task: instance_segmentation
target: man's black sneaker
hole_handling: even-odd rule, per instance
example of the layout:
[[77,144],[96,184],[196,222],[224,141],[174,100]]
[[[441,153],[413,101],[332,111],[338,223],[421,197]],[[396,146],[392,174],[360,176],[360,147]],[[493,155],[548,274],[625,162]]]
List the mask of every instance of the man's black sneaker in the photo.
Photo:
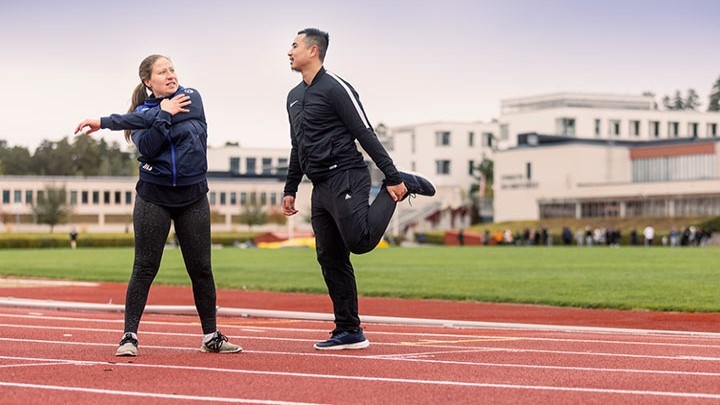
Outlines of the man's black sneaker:
[[115,355],[118,356],[137,356],[137,349],[138,343],[137,339],[133,338],[132,333],[126,333],[120,343]]
[[325,341],[316,343],[313,347],[318,350],[333,350],[356,349],[362,349],[367,348],[370,344],[369,340],[364,336],[362,328],[359,328],[358,332],[342,331],[333,333],[331,338]]
[[221,331],[216,331],[213,337],[208,342],[204,342],[201,347],[200,350],[204,352],[219,353],[237,353],[242,351],[242,347],[229,342],[227,337],[220,332]]
[[436,192],[434,184],[422,175],[414,172],[401,172],[399,174],[408,191],[401,201],[412,195],[433,196]]

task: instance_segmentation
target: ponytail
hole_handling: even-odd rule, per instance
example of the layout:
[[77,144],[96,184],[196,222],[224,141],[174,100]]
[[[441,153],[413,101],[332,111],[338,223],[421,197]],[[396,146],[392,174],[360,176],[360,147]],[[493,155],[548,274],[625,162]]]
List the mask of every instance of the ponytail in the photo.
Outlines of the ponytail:
[[[128,111],[129,113],[134,112],[136,108],[144,103],[148,96],[147,95],[146,87],[143,83],[139,83],[134,90],[131,97],[131,105]],[[123,132],[125,132],[125,138],[127,142],[131,142],[131,130],[127,129]]]
[[[137,85],[132,94],[131,105],[128,111],[130,113],[134,112],[136,108],[144,103],[148,96],[146,87],[144,83],[151,78],[153,65],[159,59],[164,58],[169,60],[170,59],[162,55],[155,54],[147,57],[142,61],[139,67],[138,72],[140,80],[140,84]],[[131,142],[131,130],[125,130],[125,138],[127,142]]]

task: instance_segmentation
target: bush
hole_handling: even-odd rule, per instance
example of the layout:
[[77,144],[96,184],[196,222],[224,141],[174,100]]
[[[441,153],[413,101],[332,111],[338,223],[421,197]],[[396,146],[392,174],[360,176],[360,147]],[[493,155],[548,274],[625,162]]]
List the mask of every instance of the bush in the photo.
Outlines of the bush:
[[[10,233],[6,234],[0,234],[0,249],[21,248],[66,248],[70,247],[70,239],[68,235],[64,234],[19,234]],[[78,237],[78,248],[89,247],[130,247],[134,246],[134,236],[132,233],[108,234],[85,234],[81,233]],[[213,244],[220,244],[226,246],[231,246],[236,242],[246,242],[258,234],[247,232],[245,233],[218,233],[211,236]],[[168,238],[172,238],[172,233]]]

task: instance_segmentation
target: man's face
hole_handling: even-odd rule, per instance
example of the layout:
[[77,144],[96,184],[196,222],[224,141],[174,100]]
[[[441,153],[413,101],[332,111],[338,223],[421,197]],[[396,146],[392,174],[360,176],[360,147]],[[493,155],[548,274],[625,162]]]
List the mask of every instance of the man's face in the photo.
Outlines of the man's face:
[[308,44],[305,40],[305,34],[300,34],[294,39],[288,54],[290,61],[290,66],[292,70],[300,72],[310,61],[310,57],[314,46]]

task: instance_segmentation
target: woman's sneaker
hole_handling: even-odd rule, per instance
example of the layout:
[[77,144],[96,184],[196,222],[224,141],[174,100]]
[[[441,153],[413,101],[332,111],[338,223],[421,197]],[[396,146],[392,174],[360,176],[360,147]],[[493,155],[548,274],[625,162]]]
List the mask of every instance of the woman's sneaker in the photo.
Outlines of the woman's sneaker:
[[408,191],[401,200],[405,200],[408,196],[413,195],[432,196],[436,194],[436,189],[433,183],[425,177],[419,173],[411,172],[404,172],[400,171],[399,174]]
[[203,343],[200,349],[202,352],[219,353],[237,353],[243,350],[240,346],[233,344],[229,342],[227,336],[223,335],[220,331],[216,331],[213,337],[208,341]]
[[120,343],[115,355],[118,356],[137,356],[137,352],[138,340],[130,333],[126,333]]
[[359,328],[357,332],[345,331],[333,332],[331,338],[325,341],[314,344],[314,348],[318,350],[333,350],[356,349],[362,349],[367,348],[370,344],[369,340],[367,340],[363,333],[363,329]]

